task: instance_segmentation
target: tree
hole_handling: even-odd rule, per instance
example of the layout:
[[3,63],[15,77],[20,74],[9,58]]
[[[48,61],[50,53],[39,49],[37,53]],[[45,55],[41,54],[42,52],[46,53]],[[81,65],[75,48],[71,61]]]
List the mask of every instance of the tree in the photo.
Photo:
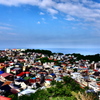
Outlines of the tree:
[[89,94],[79,92],[77,93],[73,91],[72,90],[72,95],[76,97],[77,99],[78,100],[97,100],[96,97],[97,96],[91,95],[87,95]]

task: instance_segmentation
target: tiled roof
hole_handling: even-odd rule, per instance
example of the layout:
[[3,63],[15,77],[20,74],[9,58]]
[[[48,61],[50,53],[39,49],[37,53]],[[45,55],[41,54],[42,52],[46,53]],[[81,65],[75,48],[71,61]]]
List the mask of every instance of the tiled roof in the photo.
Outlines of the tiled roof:
[[9,85],[13,82],[9,81],[8,81],[4,82],[5,83],[1,86],[8,85]]
[[0,74],[0,76],[5,77],[10,76],[8,75],[12,75],[14,74],[6,73],[2,73],[4,74]]
[[0,100],[11,100],[11,98],[5,97],[4,96],[0,96]]

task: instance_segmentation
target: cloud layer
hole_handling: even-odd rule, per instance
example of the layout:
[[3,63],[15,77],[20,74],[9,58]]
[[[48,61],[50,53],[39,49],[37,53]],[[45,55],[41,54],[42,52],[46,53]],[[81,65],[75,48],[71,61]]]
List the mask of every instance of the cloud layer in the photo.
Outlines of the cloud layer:
[[[61,12],[67,15],[69,17],[65,18],[68,20],[72,20],[76,18],[76,19],[79,18],[85,21],[93,22],[98,23],[100,22],[100,3],[95,2],[91,0],[0,0],[0,4],[6,5],[9,6],[19,6],[23,4],[28,4],[34,6],[38,6],[40,8],[45,9],[50,13],[53,15],[58,14],[60,13],[58,12]],[[41,12],[40,14],[42,15],[45,14]]]

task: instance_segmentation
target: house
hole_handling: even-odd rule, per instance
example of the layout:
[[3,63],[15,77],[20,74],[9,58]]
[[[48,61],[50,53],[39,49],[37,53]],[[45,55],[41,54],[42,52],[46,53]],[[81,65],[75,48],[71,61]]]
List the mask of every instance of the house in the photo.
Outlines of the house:
[[10,73],[11,69],[15,67],[13,66],[8,67],[6,69],[6,73]]
[[27,95],[33,93],[34,93],[38,90],[28,89],[30,88],[26,89],[22,91],[19,93],[18,92],[18,96]]
[[89,88],[91,88],[96,92],[100,91],[100,82],[92,81],[93,82],[89,82]]
[[4,91],[10,92],[11,87],[9,85],[5,85],[0,87],[1,90],[6,90]]
[[19,92],[15,89],[13,87],[10,91],[11,93],[16,94]]
[[15,74],[19,74],[21,72],[21,68],[17,67],[19,68],[14,68],[10,71]]
[[9,81],[5,81],[2,85],[2,86],[9,85],[13,82]]
[[3,74],[4,72],[5,71],[0,71],[0,74]]
[[25,72],[22,72],[16,75],[18,79],[19,78],[23,76],[24,74],[25,76]]
[[93,75],[98,76],[100,76],[100,72],[95,71]]
[[[9,78],[13,76],[13,74],[7,73],[2,73],[4,74],[0,74],[0,78],[6,80],[8,79]],[[6,79],[6,78],[7,78],[7,79]]]
[[0,63],[0,70],[1,70],[5,67],[4,64],[5,63]]
[[5,83],[1,81],[0,81],[0,87]]
[[14,64],[14,62],[10,61],[9,64],[11,66],[15,65]]
[[24,75],[28,77],[30,73],[31,72],[21,72],[21,73],[16,75],[18,79],[19,78],[22,77]]
[[71,77],[76,80],[79,81],[82,79],[83,79],[83,78],[80,73],[76,72],[72,73],[71,72]]
[[27,86],[23,81],[21,82],[14,81],[14,84],[17,85],[15,86],[20,85],[20,88],[25,89],[26,89]]
[[11,98],[5,97],[4,96],[0,96],[0,100],[11,100]]

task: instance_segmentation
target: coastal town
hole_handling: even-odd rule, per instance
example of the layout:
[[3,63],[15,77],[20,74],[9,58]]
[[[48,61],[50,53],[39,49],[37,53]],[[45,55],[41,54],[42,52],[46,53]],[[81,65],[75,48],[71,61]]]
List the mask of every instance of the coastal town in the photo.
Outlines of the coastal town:
[[62,77],[66,76],[70,77],[76,81],[81,87],[82,88],[86,87],[90,88],[85,92],[90,92],[99,93],[100,89],[100,61],[97,62],[93,61],[91,63],[89,59],[85,60],[83,59],[77,60],[77,57],[73,56],[75,55],[68,54],[70,55],[66,55],[59,53],[49,54],[49,56],[46,52],[46,54],[38,52],[28,51],[25,49],[6,49],[0,51],[0,100],[11,100],[13,99],[8,96],[16,93],[18,96],[19,97],[23,95],[28,95],[32,93],[35,93],[38,89],[43,89],[51,87],[51,84],[49,84],[53,81],[61,82],[62,81]]

